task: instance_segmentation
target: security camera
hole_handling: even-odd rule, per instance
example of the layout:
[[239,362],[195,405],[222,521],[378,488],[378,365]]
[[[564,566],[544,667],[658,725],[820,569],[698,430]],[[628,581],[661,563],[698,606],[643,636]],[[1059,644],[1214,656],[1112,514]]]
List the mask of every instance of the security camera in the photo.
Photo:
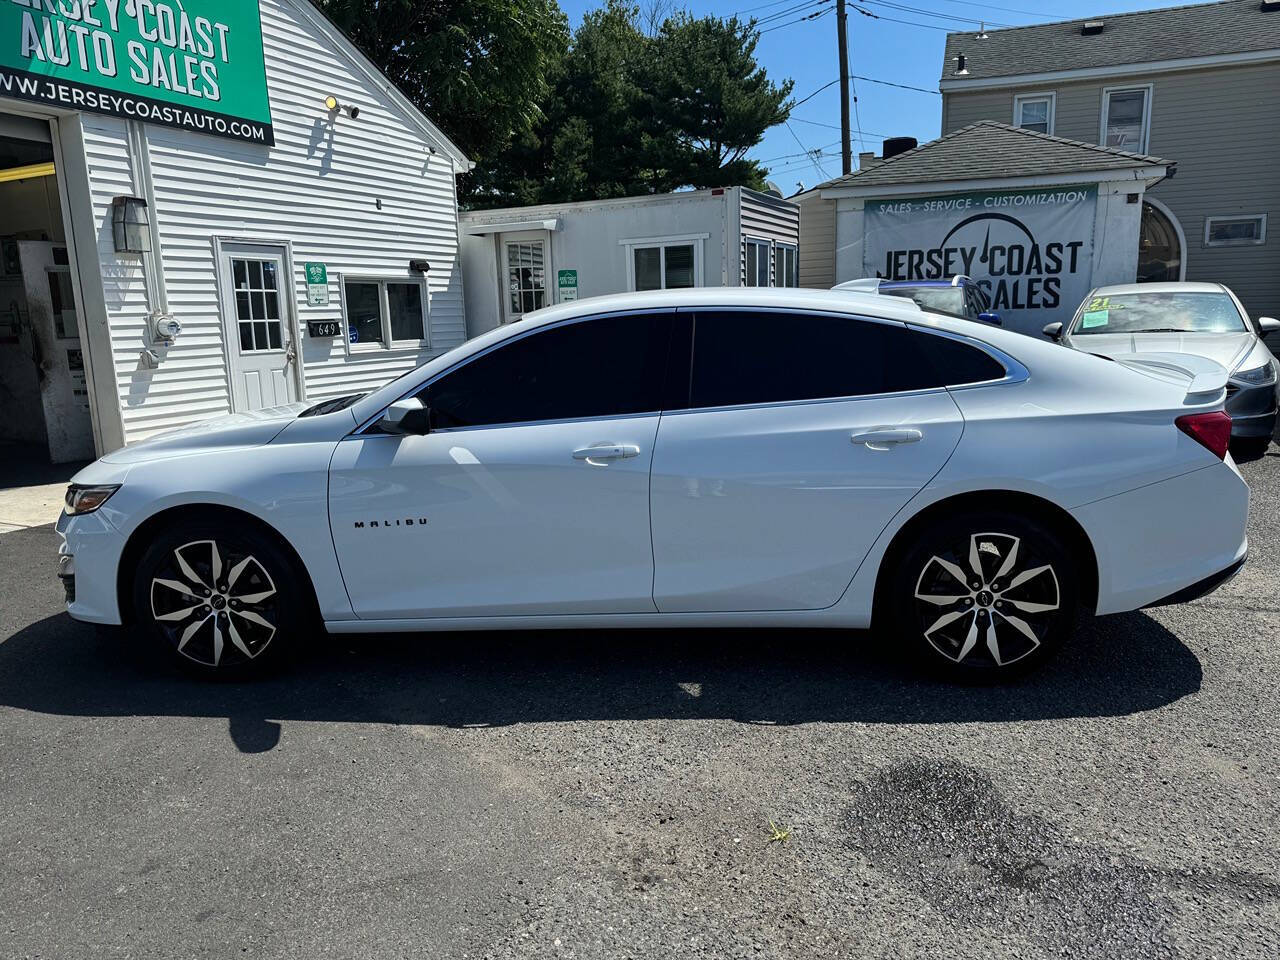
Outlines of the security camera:
[[360,113],[360,107],[352,105],[345,108],[347,110],[348,114],[351,119],[357,119]]

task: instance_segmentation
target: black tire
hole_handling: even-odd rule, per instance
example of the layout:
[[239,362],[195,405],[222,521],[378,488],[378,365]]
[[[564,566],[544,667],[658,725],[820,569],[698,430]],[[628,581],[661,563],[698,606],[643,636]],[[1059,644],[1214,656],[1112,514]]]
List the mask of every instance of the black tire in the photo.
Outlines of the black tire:
[[[934,672],[957,682],[992,683],[1019,676],[1039,667],[1055,653],[1075,628],[1080,591],[1080,573],[1076,557],[1053,528],[1021,514],[992,510],[960,513],[926,525],[900,555],[887,588],[892,632],[916,660]],[[973,572],[975,557],[981,577]],[[968,578],[959,583],[956,571]]]
[[311,619],[304,580],[295,560],[271,537],[248,524],[231,521],[198,520],[179,523],[163,531],[144,551],[136,569],[132,593],[136,628],[184,668],[202,676],[240,678],[269,672],[284,661]]

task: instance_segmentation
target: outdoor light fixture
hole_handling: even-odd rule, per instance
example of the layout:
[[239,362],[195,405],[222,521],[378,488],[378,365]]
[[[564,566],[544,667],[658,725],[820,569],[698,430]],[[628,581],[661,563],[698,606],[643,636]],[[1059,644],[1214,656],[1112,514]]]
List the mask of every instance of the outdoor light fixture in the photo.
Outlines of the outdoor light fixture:
[[360,111],[360,107],[351,105],[343,106],[333,94],[326,96],[324,103],[326,108],[331,114],[343,109],[349,116],[353,120],[359,117]]
[[415,273],[424,274],[428,273],[430,268],[429,262],[424,259],[415,259],[410,261],[409,267],[411,272]]
[[151,229],[147,202],[143,198],[119,196],[112,200],[112,223],[114,246],[117,253],[150,253],[152,249]]

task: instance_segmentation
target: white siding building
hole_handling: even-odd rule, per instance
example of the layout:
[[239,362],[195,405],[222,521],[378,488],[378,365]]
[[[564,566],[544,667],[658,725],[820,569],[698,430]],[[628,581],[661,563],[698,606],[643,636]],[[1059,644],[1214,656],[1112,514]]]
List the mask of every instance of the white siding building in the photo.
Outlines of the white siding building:
[[[194,420],[296,400],[315,401],[369,389],[465,340],[455,176],[469,169],[469,160],[306,0],[159,0],[111,21],[105,5],[76,7],[81,23],[34,5],[3,4],[0,23],[0,211],[39,180],[49,201],[22,222],[0,223],[0,241],[30,260],[42,256],[66,274],[73,302],[42,306],[40,293],[9,268],[0,273],[0,302],[13,305],[0,319],[0,400],[43,410],[45,422],[0,427],[0,441],[46,442],[54,460],[83,459]],[[92,51],[114,50],[114,62],[76,62],[58,68],[60,36],[70,27],[91,28]],[[112,220],[127,209],[149,222],[149,243],[116,236]],[[68,418],[86,421],[80,443],[54,443],[55,425]],[[45,371],[28,377],[23,355]],[[41,405],[25,396],[39,380]]]
[[649,196],[466,212],[461,216],[463,266],[469,335],[474,336],[519,317],[529,310],[561,301],[638,290],[709,286],[797,286],[800,210],[793,202],[740,187],[695,190]]

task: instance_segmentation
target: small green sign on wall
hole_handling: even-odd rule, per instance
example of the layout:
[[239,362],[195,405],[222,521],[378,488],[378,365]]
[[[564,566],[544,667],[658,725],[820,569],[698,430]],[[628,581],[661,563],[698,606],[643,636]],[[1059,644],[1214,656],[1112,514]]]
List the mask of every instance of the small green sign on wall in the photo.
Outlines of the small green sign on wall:
[[304,268],[305,272],[309,306],[328,306],[330,301],[326,264],[317,262],[306,262]]
[[117,116],[238,140],[269,145],[275,143],[266,80],[259,0],[0,0],[0,95],[71,109]]
[[578,273],[576,269],[558,270],[558,290],[559,302],[577,301],[578,297]]

